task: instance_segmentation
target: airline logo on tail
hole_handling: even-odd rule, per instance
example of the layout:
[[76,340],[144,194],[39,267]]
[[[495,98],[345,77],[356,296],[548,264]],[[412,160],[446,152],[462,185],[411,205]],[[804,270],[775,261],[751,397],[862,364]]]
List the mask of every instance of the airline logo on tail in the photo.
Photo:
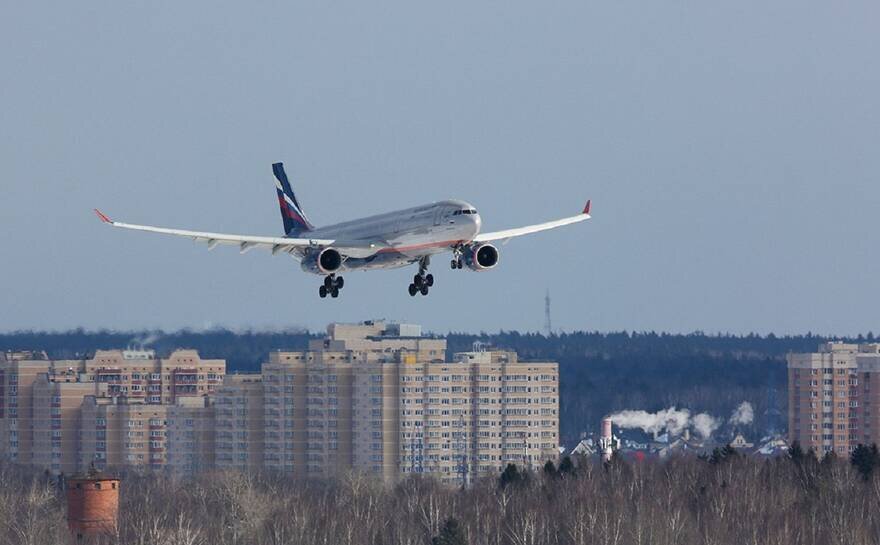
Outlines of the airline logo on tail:
[[301,208],[290,185],[282,163],[276,163],[272,165],[274,174],[277,193],[280,206],[285,234],[290,235],[296,235],[300,233],[313,230],[313,226],[308,220]]

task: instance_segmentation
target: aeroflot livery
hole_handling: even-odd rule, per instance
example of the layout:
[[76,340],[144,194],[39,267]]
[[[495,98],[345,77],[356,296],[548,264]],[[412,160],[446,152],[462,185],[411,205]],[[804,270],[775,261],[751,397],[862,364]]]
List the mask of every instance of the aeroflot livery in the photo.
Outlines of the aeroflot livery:
[[465,201],[448,200],[318,228],[314,227],[304,213],[292,189],[281,163],[275,163],[273,169],[285,236],[275,237],[225,234],[136,225],[113,221],[99,211],[94,210],[104,223],[120,228],[181,236],[204,242],[212,249],[219,244],[238,245],[242,254],[254,248],[268,248],[273,255],[285,253],[299,259],[303,270],[325,277],[319,291],[320,297],[337,297],[344,284],[342,272],[350,270],[388,269],[418,263],[420,269],[407,288],[410,295],[427,295],[434,282],[433,275],[427,273],[431,256],[448,251],[452,253],[451,268],[458,269],[467,268],[474,271],[484,271],[494,268],[499,260],[499,251],[493,243],[506,243],[509,239],[590,219],[590,200],[579,215],[535,225],[481,234],[481,218],[476,209]]

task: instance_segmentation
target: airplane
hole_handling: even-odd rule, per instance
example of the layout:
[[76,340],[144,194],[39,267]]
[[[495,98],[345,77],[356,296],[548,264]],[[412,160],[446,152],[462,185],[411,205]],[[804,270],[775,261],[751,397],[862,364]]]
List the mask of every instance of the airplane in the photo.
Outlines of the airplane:
[[93,210],[102,222],[117,228],[180,236],[207,243],[209,251],[220,245],[237,245],[242,254],[254,248],[269,249],[272,255],[288,254],[299,260],[304,271],[325,277],[319,288],[319,298],[337,298],[344,285],[344,278],[340,273],[348,271],[398,268],[418,263],[418,272],[408,287],[409,296],[427,295],[434,282],[433,275],[427,272],[432,257],[445,252],[452,252],[451,268],[482,272],[492,269],[499,263],[500,252],[494,243],[505,243],[513,238],[576,223],[590,219],[591,201],[587,201],[580,214],[548,222],[494,232],[481,233],[482,219],[475,207],[462,200],[447,200],[322,227],[315,227],[308,219],[295,195],[281,162],[272,165],[276,190],[284,228],[284,236],[254,236],[195,231],[131,224],[114,221],[97,209]]

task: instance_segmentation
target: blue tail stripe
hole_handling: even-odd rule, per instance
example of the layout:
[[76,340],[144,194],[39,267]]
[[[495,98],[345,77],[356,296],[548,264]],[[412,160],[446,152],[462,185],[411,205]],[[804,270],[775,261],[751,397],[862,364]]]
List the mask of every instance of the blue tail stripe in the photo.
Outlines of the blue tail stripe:
[[284,226],[285,233],[289,235],[308,231],[313,229],[313,227],[306,217],[294,193],[284,170],[283,164],[279,162],[272,165],[274,175],[281,186],[281,189],[276,188]]

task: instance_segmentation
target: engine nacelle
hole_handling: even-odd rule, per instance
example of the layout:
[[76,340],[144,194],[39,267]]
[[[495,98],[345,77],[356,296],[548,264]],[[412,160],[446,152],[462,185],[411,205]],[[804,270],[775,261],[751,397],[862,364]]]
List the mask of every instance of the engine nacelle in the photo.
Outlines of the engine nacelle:
[[467,247],[463,255],[463,261],[472,271],[485,271],[493,268],[498,264],[500,255],[498,249],[491,244],[477,244]]
[[325,248],[319,251],[315,251],[311,252],[302,259],[301,266],[304,271],[319,274],[327,275],[335,273],[341,268],[343,261],[341,254],[336,250],[332,248]]

